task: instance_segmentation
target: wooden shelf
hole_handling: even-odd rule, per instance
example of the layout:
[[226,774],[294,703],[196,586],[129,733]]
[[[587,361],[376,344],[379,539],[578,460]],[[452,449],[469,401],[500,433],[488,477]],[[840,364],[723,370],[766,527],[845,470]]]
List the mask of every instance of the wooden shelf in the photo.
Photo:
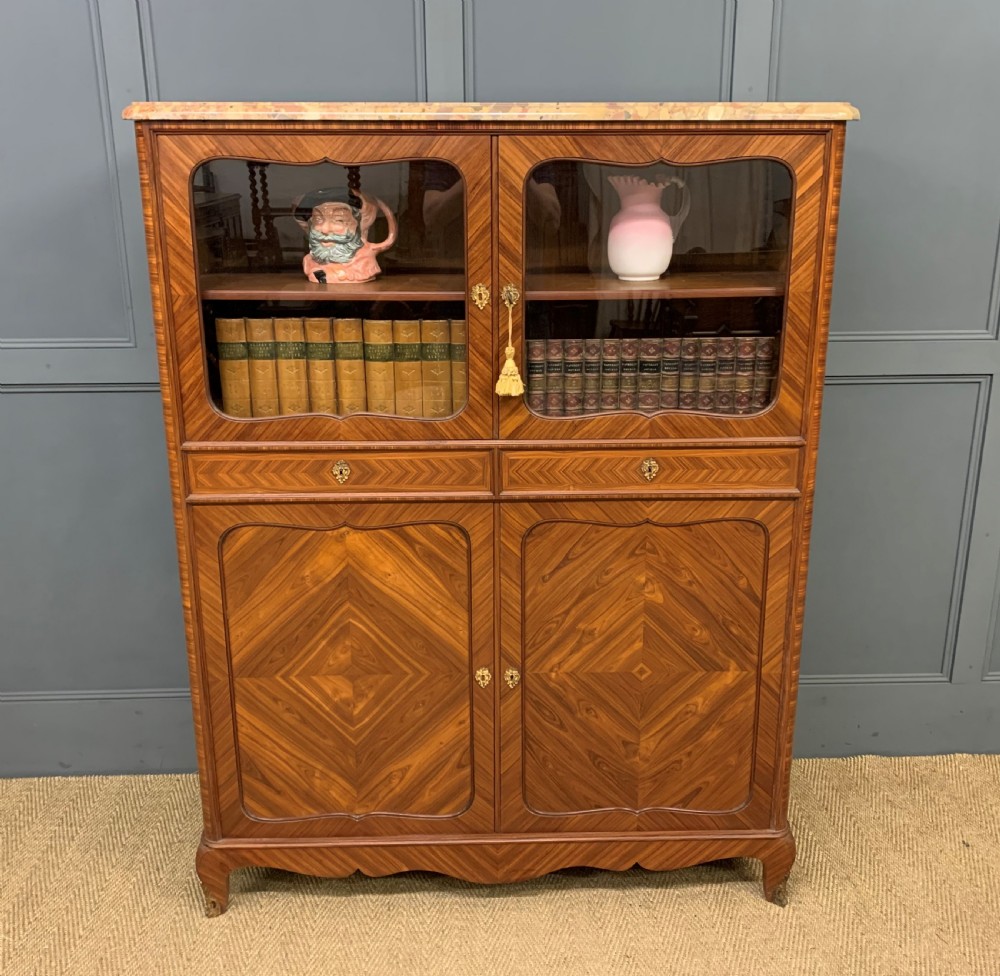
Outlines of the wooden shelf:
[[587,300],[640,298],[644,299],[770,297],[784,295],[785,273],[776,271],[734,271],[730,272],[682,272],[668,273],[657,281],[641,282],[630,282],[611,277],[600,277],[585,273],[554,273],[529,275],[526,281],[525,296],[527,300],[547,301],[577,299]]
[[213,274],[201,276],[201,298],[215,300],[300,301],[465,301],[465,279],[463,274],[433,273],[387,274],[365,283],[331,283],[324,285],[306,280],[302,273],[289,272]]

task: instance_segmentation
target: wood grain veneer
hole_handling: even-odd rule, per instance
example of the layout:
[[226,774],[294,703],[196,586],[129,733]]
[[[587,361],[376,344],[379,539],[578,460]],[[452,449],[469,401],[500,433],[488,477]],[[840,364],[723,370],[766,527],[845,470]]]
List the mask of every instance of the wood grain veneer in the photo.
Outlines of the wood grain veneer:
[[[653,492],[657,493],[730,495],[739,494],[796,495],[801,451],[794,449],[740,450],[652,449],[644,450],[588,451],[561,450],[503,451],[501,462],[501,489],[504,494],[535,493],[597,494],[602,496]],[[657,470],[648,477],[643,473],[643,463],[654,461]]]
[[[263,454],[244,451],[239,452],[187,454],[186,461],[190,490],[193,498],[204,495],[243,495],[294,494],[348,496],[355,494],[470,492],[491,492],[492,457],[489,451],[393,451],[287,452]],[[334,466],[345,461],[350,470],[342,482],[338,480]]]
[[[765,897],[780,902],[796,850],[787,819],[789,774],[845,124],[857,112],[847,105],[399,105],[138,103],[126,115],[135,118],[204,818],[197,864],[210,915],[226,909],[229,871],[250,864],[332,876],[425,869],[485,882],[520,880],[572,865],[666,869],[734,855],[761,859]],[[357,300],[428,296],[459,300],[478,282],[495,296],[482,310],[468,302],[468,408],[441,421],[303,415],[241,421],[223,416],[211,403],[200,301],[312,299],[323,289],[283,275],[197,276],[190,185],[201,162],[222,157],[305,165],[325,160],[346,166],[410,158],[446,160],[463,175],[466,194],[465,276],[383,278],[350,292]],[[681,411],[548,420],[493,392],[506,321],[496,297],[509,280],[530,300],[657,295],[783,295],[785,312],[777,400],[760,414],[730,417]],[[634,289],[573,274],[524,278],[523,179],[542,160],[565,158],[629,165],[698,165],[749,157],[780,161],[792,175],[791,245],[787,270],[677,275]],[[523,301],[514,310],[514,345],[521,350]],[[331,468],[340,459],[352,467],[343,485]],[[650,482],[640,468],[649,457],[660,467]]]

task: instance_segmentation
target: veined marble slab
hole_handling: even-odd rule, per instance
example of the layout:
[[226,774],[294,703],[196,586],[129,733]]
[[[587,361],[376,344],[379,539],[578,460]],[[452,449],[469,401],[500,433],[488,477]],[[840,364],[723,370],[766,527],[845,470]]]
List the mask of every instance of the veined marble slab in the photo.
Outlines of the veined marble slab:
[[437,121],[622,121],[825,121],[858,119],[861,115],[853,105],[840,102],[666,102],[646,103],[592,102],[518,103],[413,103],[240,102],[134,102],[123,111],[123,118],[132,120],[209,121]]

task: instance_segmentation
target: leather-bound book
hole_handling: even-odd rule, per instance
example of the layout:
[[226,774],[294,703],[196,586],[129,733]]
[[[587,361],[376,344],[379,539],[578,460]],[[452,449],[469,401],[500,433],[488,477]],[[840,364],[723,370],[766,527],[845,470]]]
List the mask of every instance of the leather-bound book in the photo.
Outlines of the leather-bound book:
[[660,371],[662,351],[662,340],[658,337],[642,337],[640,341],[639,357],[638,404],[640,411],[649,414],[656,412],[660,405]]
[[583,414],[583,388],[584,382],[583,369],[584,343],[582,338],[569,338],[564,341],[564,416],[578,416]]
[[280,414],[284,415],[309,413],[308,381],[303,323],[302,318],[274,318],[274,325]]
[[338,407],[338,413],[342,416],[366,411],[366,397],[362,322],[361,318],[334,318],[333,323],[333,334]]
[[564,416],[564,343],[562,339],[550,339],[546,339],[546,408],[545,413],[550,416]]
[[526,351],[526,396],[528,409],[543,415],[546,411],[546,341],[542,339],[529,339],[525,341]]
[[681,341],[680,337],[665,337],[662,341],[662,351],[660,369],[660,409],[676,409],[678,405]]
[[466,407],[468,399],[468,334],[467,321],[463,319],[453,319],[450,323],[450,347],[452,407],[455,414]]
[[587,414],[600,412],[601,367],[601,339],[594,337],[584,339],[583,344],[583,412]]
[[216,332],[218,363],[222,397],[222,410],[231,417],[248,418],[252,416],[249,359],[244,319],[221,318],[216,320]]
[[252,416],[257,417],[270,417],[279,415],[279,399],[275,353],[275,342],[273,318],[246,318],[245,322],[249,359],[249,374],[251,393]]
[[421,344],[423,404],[423,416],[429,418],[441,418],[450,416],[452,412],[450,342],[450,328],[448,320],[422,319],[421,324]]
[[365,319],[363,323],[363,330],[367,408],[368,412],[380,414],[393,414],[395,410],[395,393],[393,351],[393,320]]
[[620,356],[620,379],[619,410],[635,410],[638,405],[639,338],[629,337],[621,339]]
[[423,416],[422,371],[420,335],[420,320],[395,320],[393,324],[395,405],[395,414],[400,417],[417,418]]
[[619,404],[619,395],[621,375],[621,346],[622,340],[618,338],[602,338],[602,356],[600,402],[600,412],[617,411]]
[[332,320],[328,318],[304,318],[304,325],[308,386],[311,413],[337,414],[336,384],[332,335]]
[[714,411],[716,407],[717,372],[718,352],[718,338],[714,336],[699,337],[698,397],[697,408],[704,411]]
[[732,414],[735,408],[735,372],[737,339],[731,336],[719,336],[717,346],[716,412]]

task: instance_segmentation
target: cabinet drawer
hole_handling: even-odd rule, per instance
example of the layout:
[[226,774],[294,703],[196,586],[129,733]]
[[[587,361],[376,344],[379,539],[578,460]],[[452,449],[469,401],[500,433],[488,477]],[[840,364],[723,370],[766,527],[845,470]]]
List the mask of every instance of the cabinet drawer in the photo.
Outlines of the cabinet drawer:
[[776,448],[772,449],[696,449],[604,451],[512,451],[503,453],[501,468],[502,491],[506,494],[536,492],[627,494],[652,491],[656,492],[791,495],[798,494],[799,448]]
[[491,492],[490,451],[451,451],[443,452],[382,451],[302,452],[273,453],[247,452],[192,453],[187,455],[188,482],[192,495],[337,494],[369,494],[439,492]]

